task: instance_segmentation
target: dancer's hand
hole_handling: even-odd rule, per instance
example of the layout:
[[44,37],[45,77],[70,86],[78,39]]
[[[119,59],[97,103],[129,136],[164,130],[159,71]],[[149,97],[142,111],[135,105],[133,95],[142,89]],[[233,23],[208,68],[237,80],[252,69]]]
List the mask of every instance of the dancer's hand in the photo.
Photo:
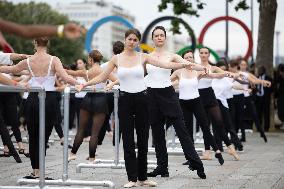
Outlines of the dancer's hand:
[[112,89],[115,84],[116,83],[113,82],[109,83],[109,84],[105,86],[105,90],[108,91],[112,90]]
[[74,39],[80,37],[86,33],[86,29],[74,23],[68,23],[64,25],[64,29],[63,32],[65,37],[70,39]]
[[29,83],[28,82],[24,82],[20,81],[22,82],[18,82],[16,86],[23,88],[28,90],[30,87]]
[[75,89],[79,92],[85,87],[83,84],[79,84],[81,85],[75,85]]
[[271,82],[266,80],[263,80],[262,83],[264,87],[271,87]]
[[31,55],[22,54],[12,53],[10,54],[10,58],[13,62],[13,60],[20,60],[25,59],[31,56]]

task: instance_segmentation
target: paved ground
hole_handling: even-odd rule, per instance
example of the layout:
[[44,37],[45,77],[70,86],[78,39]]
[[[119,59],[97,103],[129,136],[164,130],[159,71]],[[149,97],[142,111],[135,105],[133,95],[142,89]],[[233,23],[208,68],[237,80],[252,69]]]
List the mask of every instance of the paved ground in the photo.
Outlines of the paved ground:
[[[224,154],[225,164],[222,166],[219,165],[216,159],[209,161],[204,161],[207,180],[202,180],[197,177],[196,173],[192,172],[185,166],[181,165],[184,160],[183,156],[170,156],[170,178],[154,178],[153,180],[159,183],[157,188],[166,189],[171,189],[176,188],[180,189],[197,188],[227,188],[231,189],[238,188],[284,188],[284,133],[268,133],[268,144],[264,143],[257,133],[252,134],[248,134],[247,141],[245,144],[245,150],[240,156],[242,161],[235,161],[228,154]],[[114,182],[116,188],[121,188],[123,184],[127,182],[125,169],[111,169],[107,168],[87,169],[83,169],[81,173],[76,173],[76,165],[81,162],[88,162],[85,160],[88,155],[88,144],[84,143],[79,150],[77,159],[69,164],[69,176],[71,179],[94,180],[110,180]],[[24,163],[16,164],[12,158],[0,158],[0,185],[16,185],[16,180],[30,173],[31,169],[29,159],[22,156]],[[62,148],[57,141],[47,152],[46,167],[46,175],[55,179],[61,178],[62,170]],[[114,155],[110,137],[107,137],[103,146],[99,146],[97,158],[104,159],[111,159]],[[149,154],[148,159],[155,160],[155,156]],[[103,187],[94,187],[98,189]]]

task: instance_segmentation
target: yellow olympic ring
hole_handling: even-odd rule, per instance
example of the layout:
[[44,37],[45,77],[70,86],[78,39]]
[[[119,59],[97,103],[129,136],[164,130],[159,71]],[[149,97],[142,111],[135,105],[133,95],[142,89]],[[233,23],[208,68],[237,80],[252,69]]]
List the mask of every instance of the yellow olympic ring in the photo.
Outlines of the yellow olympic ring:
[[150,52],[154,51],[154,48],[149,45],[145,44],[146,43],[141,43],[140,45],[140,49],[143,50]]

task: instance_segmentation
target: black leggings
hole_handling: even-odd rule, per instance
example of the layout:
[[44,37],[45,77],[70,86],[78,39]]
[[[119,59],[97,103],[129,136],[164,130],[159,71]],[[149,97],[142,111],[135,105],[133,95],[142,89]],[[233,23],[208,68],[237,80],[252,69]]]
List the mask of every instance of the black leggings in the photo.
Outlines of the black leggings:
[[[118,106],[119,125],[122,131],[122,137],[123,141],[124,155],[126,170],[128,176],[128,180],[135,182],[138,180],[143,181],[147,180],[147,160],[148,144],[149,132],[149,128],[148,105],[147,107],[148,101],[147,92],[145,91],[137,93],[129,93],[120,91]],[[138,154],[136,158],[134,137],[134,127],[136,130],[137,140]]]
[[93,115],[89,112],[83,109],[81,109],[80,112],[80,116],[79,127],[76,134],[71,152],[74,154],[76,154],[79,148],[83,141],[84,135],[84,133],[88,125],[89,120],[92,115],[93,119],[93,122],[91,136],[89,143],[89,157],[91,158],[95,158],[96,151],[98,142],[98,136],[106,116],[106,114],[104,113],[94,113]]
[[[204,143],[209,143],[212,147],[215,152],[219,150],[217,146],[216,142],[212,134],[211,135],[210,126],[207,117],[206,113],[203,107],[199,97],[194,99],[188,100],[180,100],[181,107],[183,111],[184,121],[185,119],[185,125],[187,128],[193,142],[193,113],[200,126],[203,133]],[[210,150],[210,147],[208,148],[207,144],[205,150]]]

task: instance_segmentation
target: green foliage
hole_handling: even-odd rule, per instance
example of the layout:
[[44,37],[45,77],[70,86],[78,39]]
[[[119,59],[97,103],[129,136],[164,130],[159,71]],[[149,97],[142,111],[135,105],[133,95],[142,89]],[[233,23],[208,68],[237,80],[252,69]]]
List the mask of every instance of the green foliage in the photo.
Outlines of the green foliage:
[[[0,16],[2,19],[12,21],[17,23],[26,24],[50,24],[55,25],[64,24],[69,21],[67,17],[58,13],[58,12],[52,10],[50,6],[44,3],[36,3],[32,2],[28,3],[22,3],[15,5],[11,3],[7,2],[0,2]],[[63,38],[55,38],[50,38],[50,46],[49,50],[50,54],[54,55],[59,57],[64,64],[72,64],[75,59],[83,56],[83,39],[70,40]],[[24,39],[20,37],[10,34],[4,34],[5,38],[9,42],[16,52],[29,54],[33,54],[34,52],[32,41],[31,39]]]
[[[199,17],[199,14],[198,14],[200,10],[204,9],[204,6],[206,6],[205,0],[161,0],[161,2],[158,8],[160,12],[168,8],[168,4],[172,4],[173,6],[173,11],[175,15],[179,16],[184,14],[186,15]],[[237,12],[240,8],[242,10],[246,10],[250,7],[247,4],[247,0],[238,0],[238,2],[236,6],[235,5],[235,9]],[[172,29],[173,33],[180,33],[179,30],[179,23],[175,21],[172,21]],[[226,0],[229,2],[233,2],[235,0]]]

